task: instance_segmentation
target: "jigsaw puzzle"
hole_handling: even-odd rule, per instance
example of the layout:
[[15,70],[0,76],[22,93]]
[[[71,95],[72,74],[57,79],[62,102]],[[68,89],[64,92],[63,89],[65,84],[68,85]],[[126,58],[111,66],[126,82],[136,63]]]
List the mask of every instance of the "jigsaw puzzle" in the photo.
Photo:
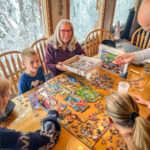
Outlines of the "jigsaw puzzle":
[[88,102],[96,102],[98,100],[102,99],[103,97],[104,96],[93,89],[85,85],[78,88],[78,89],[74,91],[74,95],[75,94],[79,96],[83,99]]
[[77,111],[83,112],[84,111],[90,107],[86,102],[81,99],[80,99],[76,96],[72,94],[68,95],[64,100],[68,102],[67,103]]
[[[82,142],[88,146],[90,148],[92,148],[101,137],[109,128],[109,124],[104,106],[104,102],[103,95],[74,78],[70,76],[64,75],[60,75],[60,76],[50,80],[46,82],[40,87],[38,89],[40,97],[40,103],[43,108],[47,111],[51,109],[56,105],[62,107],[63,112],[60,116],[59,120],[63,127],[67,130]],[[95,108],[91,111],[91,104],[94,103],[93,107]],[[86,113],[87,109],[88,111],[87,115]]]
[[124,51],[113,48],[105,45],[101,44],[99,48],[99,52],[98,57],[102,62],[102,68],[103,68],[112,72],[113,73],[114,73],[120,76],[121,77],[126,78],[127,74],[127,70],[128,64],[122,65],[117,65],[112,62],[116,59],[114,58],[121,54],[124,54]]

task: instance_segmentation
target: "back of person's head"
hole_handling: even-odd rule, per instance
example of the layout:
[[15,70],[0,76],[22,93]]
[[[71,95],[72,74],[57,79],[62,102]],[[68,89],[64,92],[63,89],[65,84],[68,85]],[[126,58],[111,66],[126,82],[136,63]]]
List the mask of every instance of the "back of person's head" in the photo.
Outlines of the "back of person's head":
[[0,76],[0,114],[3,113],[3,107],[2,109],[3,103],[3,99],[7,94],[9,90],[9,85],[10,87],[9,82],[9,80],[5,78]]
[[109,117],[117,124],[125,128],[132,128],[133,130],[133,143],[134,143],[137,150],[149,150],[150,146],[150,141],[149,143],[150,137],[150,123],[148,120],[144,119],[139,116],[139,110],[138,106],[131,96],[126,93],[119,92],[115,92],[106,97],[106,109]]
[[71,52],[72,51],[75,49],[75,45],[77,42],[77,41],[74,35],[74,29],[73,25],[70,20],[66,19],[63,19],[59,21],[56,27],[53,35],[49,37],[51,38],[48,39],[48,44],[49,42],[52,46],[53,45],[54,48],[57,49],[63,45],[63,43],[60,36],[60,29],[62,24],[65,23],[70,24],[72,31],[72,36],[68,44],[68,48]]
[[144,0],[142,3],[138,12],[138,21],[140,25],[141,25],[144,30],[150,30],[150,16],[149,18],[150,12],[150,0]]
[[35,55],[37,55],[37,52],[32,48],[26,48],[28,49],[24,49],[21,53],[22,60],[25,61],[27,57]]

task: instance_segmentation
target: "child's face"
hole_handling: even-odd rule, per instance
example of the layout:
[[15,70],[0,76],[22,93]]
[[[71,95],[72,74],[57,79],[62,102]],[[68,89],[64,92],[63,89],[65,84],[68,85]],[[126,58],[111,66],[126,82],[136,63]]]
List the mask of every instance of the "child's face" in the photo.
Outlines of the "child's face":
[[26,68],[28,71],[28,72],[32,73],[36,73],[37,72],[40,65],[39,57],[36,53],[36,55],[26,56],[25,61],[24,60],[23,64]]

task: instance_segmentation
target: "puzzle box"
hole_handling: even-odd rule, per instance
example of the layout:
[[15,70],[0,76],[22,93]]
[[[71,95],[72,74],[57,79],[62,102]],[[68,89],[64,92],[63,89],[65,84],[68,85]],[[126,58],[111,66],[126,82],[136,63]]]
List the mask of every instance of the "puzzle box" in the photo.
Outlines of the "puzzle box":
[[100,66],[101,62],[99,59],[97,59],[85,56],[75,55],[75,56],[69,59],[64,62],[64,68],[65,66],[68,70],[69,71],[73,72],[80,75],[84,76],[92,70],[99,66]]
[[126,78],[127,74],[128,64],[122,65],[117,65],[112,63],[116,56],[126,53],[124,51],[114,48],[107,46],[103,44],[100,44],[99,49],[98,58],[102,61],[101,63],[101,67],[112,72],[113,73],[119,75],[121,77]]

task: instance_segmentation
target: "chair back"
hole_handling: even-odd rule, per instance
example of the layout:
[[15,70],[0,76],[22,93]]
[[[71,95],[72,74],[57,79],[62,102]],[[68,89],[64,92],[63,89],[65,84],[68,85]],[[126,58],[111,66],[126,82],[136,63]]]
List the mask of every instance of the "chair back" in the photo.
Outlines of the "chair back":
[[11,86],[11,94],[18,94],[18,82],[20,77],[23,72],[23,70],[21,62],[21,52],[19,51],[9,51],[11,52],[6,52],[0,55],[0,74],[6,78],[10,80]]
[[85,47],[85,51],[87,55],[87,56],[91,57],[98,53],[98,48],[100,43],[101,44],[103,40],[110,40],[114,41],[114,37],[113,36],[109,31],[102,29],[96,29],[92,31],[91,31],[87,36],[85,40],[85,44],[84,42]]
[[133,33],[131,41],[131,44],[135,45],[140,48],[142,49],[149,48],[150,46],[150,32],[148,31],[143,30],[145,29],[140,28],[138,29]]
[[36,41],[32,44],[31,48],[33,48],[37,51],[38,55],[39,53],[40,63],[43,68],[44,74],[47,74],[48,72],[48,71],[45,66],[45,56],[46,44],[46,40],[49,39],[45,37],[45,38],[40,39]]

